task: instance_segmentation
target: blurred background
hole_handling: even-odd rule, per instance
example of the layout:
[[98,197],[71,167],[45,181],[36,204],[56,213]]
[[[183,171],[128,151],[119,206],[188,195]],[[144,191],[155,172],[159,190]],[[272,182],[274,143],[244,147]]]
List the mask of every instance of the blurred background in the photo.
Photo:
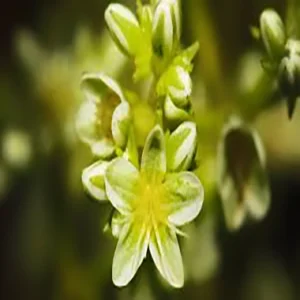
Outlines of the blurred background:
[[[187,46],[198,39],[201,49],[195,60],[193,102],[195,108],[204,163],[198,174],[206,188],[206,197],[203,210],[196,222],[185,229],[191,238],[180,240],[185,267],[186,283],[182,290],[172,290],[162,282],[148,257],[130,285],[123,289],[114,288],[111,278],[112,259],[116,241],[102,230],[109,218],[111,206],[93,201],[84,193],[81,183],[81,170],[93,161],[89,149],[78,141],[74,129],[74,118],[83,97],[79,87],[81,74],[85,71],[104,71],[121,81],[127,87],[133,86],[131,79],[133,67],[112,43],[105,27],[103,14],[109,0],[89,0],[23,1],[11,0],[2,2],[0,22],[0,262],[0,299],[61,299],[65,300],[122,299],[234,299],[281,300],[298,299],[300,292],[300,242],[298,209],[300,196],[300,107],[296,108],[293,120],[288,121],[285,101],[273,95],[273,84],[262,71],[260,61],[262,56],[260,43],[251,37],[250,26],[258,26],[260,12],[267,7],[274,7],[284,19],[289,13],[289,3],[281,0],[227,0],[183,0],[183,44]],[[215,185],[215,161],[216,143],[221,133],[219,125],[232,113],[239,114],[257,128],[266,147],[268,172],[272,196],[271,208],[265,219],[259,223],[249,222],[238,232],[229,232],[226,228],[220,200]],[[122,3],[134,8],[134,1],[124,0]],[[294,5],[300,12],[300,1],[294,0]]]

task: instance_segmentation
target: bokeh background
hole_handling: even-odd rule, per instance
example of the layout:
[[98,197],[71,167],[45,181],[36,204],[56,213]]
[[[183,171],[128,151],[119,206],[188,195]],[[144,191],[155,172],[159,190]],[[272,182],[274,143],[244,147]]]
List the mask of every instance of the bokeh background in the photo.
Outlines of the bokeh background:
[[[251,36],[250,25],[258,25],[260,11],[267,7],[274,7],[284,18],[291,13],[287,7],[293,3],[300,12],[300,1],[264,0],[243,1],[239,0],[183,0],[183,44],[187,46],[198,39],[201,49],[195,61],[193,101],[199,127],[199,139],[203,139],[204,167],[198,172],[207,192],[203,210],[197,221],[186,229],[191,238],[181,241],[186,274],[186,284],[182,290],[172,290],[160,280],[150,259],[146,260],[132,283],[125,290],[114,287],[111,280],[111,265],[115,243],[112,237],[102,230],[110,215],[110,206],[95,202],[84,193],[80,179],[81,170],[92,161],[89,150],[77,140],[74,130],[74,118],[83,96],[79,88],[81,74],[85,71],[105,71],[117,78],[126,86],[133,86],[131,79],[133,67],[112,43],[105,27],[103,15],[109,1],[103,0],[7,1],[1,2],[0,31],[0,252],[0,299],[61,299],[66,300],[121,299],[231,299],[284,300],[299,299],[300,289],[300,244],[299,223],[300,175],[300,107],[296,108],[293,120],[288,121],[285,103],[278,97],[272,97],[272,82],[263,74],[260,63],[262,45]],[[232,112],[240,114],[258,129],[266,148],[272,197],[271,209],[265,219],[259,223],[249,222],[238,232],[229,232],[226,228],[219,197],[215,187],[215,142],[220,136],[219,121],[225,119]],[[124,0],[123,4],[134,7],[134,1]]]

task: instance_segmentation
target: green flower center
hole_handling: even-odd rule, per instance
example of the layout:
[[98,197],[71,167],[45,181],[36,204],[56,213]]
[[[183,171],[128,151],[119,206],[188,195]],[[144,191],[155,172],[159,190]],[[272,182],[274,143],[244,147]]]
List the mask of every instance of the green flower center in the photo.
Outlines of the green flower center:
[[145,176],[141,176],[138,186],[138,196],[136,200],[134,214],[135,220],[141,224],[145,222],[150,230],[155,226],[161,223],[166,223],[167,217],[168,216],[166,204],[166,191],[164,185],[163,185],[161,176],[156,176],[150,180]]

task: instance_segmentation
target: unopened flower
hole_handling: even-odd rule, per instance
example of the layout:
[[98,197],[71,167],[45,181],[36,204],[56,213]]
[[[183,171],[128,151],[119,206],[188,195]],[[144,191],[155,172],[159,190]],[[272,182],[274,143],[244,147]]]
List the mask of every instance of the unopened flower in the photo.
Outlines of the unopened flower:
[[172,15],[171,7],[167,1],[160,1],[156,7],[153,19],[152,36],[152,44],[154,53],[160,58],[168,58],[173,50],[173,45],[174,31]]
[[171,99],[170,96],[166,96],[164,103],[164,113],[167,120],[169,121],[171,127],[173,124],[177,124],[187,120],[190,118],[189,113],[184,109],[182,109],[176,106]]
[[172,133],[167,140],[167,163],[169,171],[183,171],[189,169],[196,150],[197,142],[197,133],[196,124],[193,122],[184,122],[175,129]]
[[291,119],[295,108],[297,98],[300,96],[300,41],[291,39],[287,41],[286,49],[287,54],[281,61],[279,67],[279,85],[283,96],[287,98],[288,110],[288,114]]
[[280,59],[283,57],[285,50],[286,37],[285,28],[283,23],[280,17],[276,11],[272,9],[265,9],[262,13],[260,17],[260,29],[263,43],[269,56],[273,60]]
[[138,20],[134,14],[126,7],[120,4],[115,3],[109,5],[105,12],[105,19],[112,37],[121,50],[127,55],[135,55],[138,48],[141,36],[141,31]]
[[265,156],[261,140],[256,132],[238,119],[232,119],[224,128],[218,151],[218,185],[223,207],[226,223],[229,229],[234,230],[239,228],[243,223],[247,214],[253,218],[258,220],[263,218],[267,213],[270,203],[270,193],[267,175],[265,168]]
[[176,234],[180,231],[176,226],[181,226],[193,220],[200,212],[204,196],[203,188],[198,178],[191,172],[168,173],[164,134],[161,128],[157,125],[149,134],[143,151],[140,168],[136,167],[124,158],[116,158],[107,166],[105,174],[105,184],[107,196],[116,210],[112,223],[113,234],[119,238],[113,261],[112,274],[114,284],[118,286],[125,286],[131,281],[145,257],[149,248],[150,252],[155,264],[163,278],[167,280],[171,285],[178,288],[183,286],[184,280],[183,264]]
[[161,77],[158,83],[157,88],[157,92],[159,96],[164,96],[169,95],[173,103],[177,106],[182,108],[186,106],[189,102],[189,98],[191,94],[192,90],[192,83],[189,72],[184,69],[182,66],[172,65]]
[[126,144],[127,140],[129,124],[131,116],[130,104],[125,99],[123,92],[117,83],[109,77],[100,73],[92,73],[83,75],[82,86],[87,98],[83,103],[79,111],[76,122],[76,126],[78,134],[81,140],[90,146],[93,154],[100,158],[107,158],[112,156],[116,147],[124,148]]

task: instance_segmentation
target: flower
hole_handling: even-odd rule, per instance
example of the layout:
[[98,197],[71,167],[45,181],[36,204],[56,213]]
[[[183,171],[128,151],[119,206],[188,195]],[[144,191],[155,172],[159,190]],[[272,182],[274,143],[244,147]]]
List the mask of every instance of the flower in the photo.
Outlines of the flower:
[[81,106],[77,117],[76,124],[77,132],[80,139],[91,147],[92,153],[99,158],[104,159],[112,157],[117,147],[122,148],[126,146],[128,135],[128,130],[131,117],[131,110],[130,105],[127,101],[120,86],[112,79],[106,75],[101,73],[88,73],[83,76],[82,81],[82,87],[86,95],[86,99]]
[[104,177],[107,197],[116,210],[111,224],[113,235],[119,238],[113,260],[112,275],[114,284],[118,286],[126,286],[134,276],[146,256],[148,248],[156,266],[163,278],[176,288],[182,287],[184,282],[184,275],[182,259],[176,233],[180,232],[177,226],[181,226],[195,219],[201,210],[204,194],[202,185],[198,178],[191,172],[186,171],[177,173],[173,172],[167,172],[167,158],[165,140],[162,128],[158,125],[152,129],[147,138],[143,152],[139,169],[124,158],[116,158],[107,166]]
[[256,131],[245,124],[239,118],[233,118],[224,128],[223,133],[218,150],[218,186],[224,211],[226,225],[231,230],[235,230],[241,227],[244,222],[247,215],[257,220],[261,220],[266,214],[270,205],[270,193],[268,179],[265,167],[265,154],[261,139]]

